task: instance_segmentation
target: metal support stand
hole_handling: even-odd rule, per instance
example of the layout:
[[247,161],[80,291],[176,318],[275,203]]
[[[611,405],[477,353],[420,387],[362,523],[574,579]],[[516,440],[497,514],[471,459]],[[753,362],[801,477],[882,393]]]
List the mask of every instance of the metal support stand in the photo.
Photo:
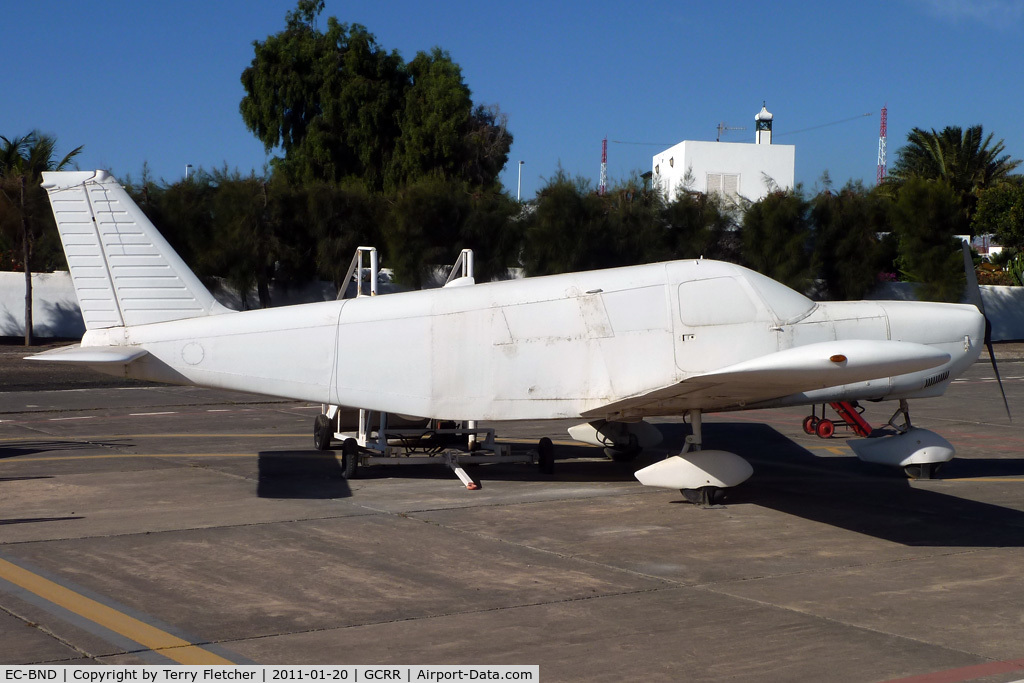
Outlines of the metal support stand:
[[[537,452],[513,456],[510,446],[496,444],[493,429],[479,428],[476,421],[470,420],[452,427],[436,427],[428,429],[395,429],[388,427],[388,413],[360,409],[355,433],[340,432],[339,406],[323,405],[322,410],[332,425],[332,437],[346,443],[346,457],[353,457],[352,472],[359,466],[382,464],[416,464],[444,462],[471,491],[480,487],[463,469],[462,464],[513,462],[534,464],[538,462]],[[337,298],[345,298],[348,284],[356,277],[355,297],[376,296],[379,267],[377,251],[374,247],[357,247]],[[473,285],[474,255],[472,249],[463,249],[448,276],[445,286]],[[369,292],[364,291],[364,257],[368,260]]]
[[[909,411],[909,407],[906,399],[900,399],[899,406],[889,420],[887,424],[892,427],[900,434],[906,433],[912,426]],[[903,420],[902,424],[898,424],[895,420],[902,415]]]
[[702,415],[700,410],[690,410],[687,414],[690,418],[693,433],[685,437],[684,445],[679,455],[685,454],[691,451],[700,451],[702,448]]

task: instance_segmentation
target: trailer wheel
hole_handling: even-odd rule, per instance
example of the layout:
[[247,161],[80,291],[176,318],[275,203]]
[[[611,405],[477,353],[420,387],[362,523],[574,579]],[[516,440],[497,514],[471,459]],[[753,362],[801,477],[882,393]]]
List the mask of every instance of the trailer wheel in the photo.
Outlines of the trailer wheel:
[[824,439],[831,438],[835,431],[835,425],[831,420],[823,419],[816,424],[815,431],[817,436]]
[[353,438],[347,438],[342,445],[342,474],[345,479],[354,479],[357,475],[359,455],[359,447],[357,441]]
[[805,417],[802,424],[804,430],[806,434],[811,435],[815,435],[815,429],[820,419],[813,415],[808,415],[810,416]]
[[329,450],[333,434],[333,425],[331,420],[324,414],[320,414],[315,418],[313,431],[314,445],[317,450],[324,451]]

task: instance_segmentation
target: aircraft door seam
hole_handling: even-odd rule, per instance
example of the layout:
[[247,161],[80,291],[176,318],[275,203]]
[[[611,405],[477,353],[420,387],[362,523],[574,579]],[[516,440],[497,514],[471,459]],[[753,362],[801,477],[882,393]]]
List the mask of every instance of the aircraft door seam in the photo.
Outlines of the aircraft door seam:
[[339,398],[338,380],[341,330],[341,315],[347,301],[342,299],[341,304],[338,308],[338,313],[335,325],[335,339],[333,347],[332,360],[332,366],[328,388],[328,394],[326,399],[328,403],[335,403],[334,399]]

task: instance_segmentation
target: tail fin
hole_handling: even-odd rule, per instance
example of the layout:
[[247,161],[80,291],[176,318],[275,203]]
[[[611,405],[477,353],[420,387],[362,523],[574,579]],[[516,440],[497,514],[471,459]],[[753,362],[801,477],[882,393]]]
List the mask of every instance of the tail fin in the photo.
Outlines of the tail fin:
[[106,171],[47,172],[43,174],[43,187],[47,190],[87,330],[154,323],[221,313],[229,310],[219,304],[174,251],[116,180]]

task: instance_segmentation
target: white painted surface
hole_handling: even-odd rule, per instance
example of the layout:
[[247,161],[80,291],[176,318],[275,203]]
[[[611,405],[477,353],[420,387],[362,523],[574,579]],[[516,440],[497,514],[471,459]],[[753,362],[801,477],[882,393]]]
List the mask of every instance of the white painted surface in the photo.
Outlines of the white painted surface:
[[[992,325],[992,341],[1024,341],[1024,287],[1008,286],[981,285],[980,289],[985,312]],[[892,300],[917,301],[916,290],[918,286],[914,283],[900,282],[896,283],[885,283],[878,286],[868,295],[871,300]]]
[[723,488],[736,486],[748,479],[753,473],[752,466],[745,460],[734,453],[718,450],[704,450],[670,457],[639,470],[634,475],[643,485],[673,489],[696,489],[707,486]]
[[[975,307],[900,302],[817,304],[761,275],[732,264],[710,261],[681,261],[215,315],[216,308],[148,221],[139,219],[129,199],[111,189],[102,196],[119,196],[118,210],[134,217],[129,241],[120,240],[121,217],[108,220],[118,228],[92,243],[112,274],[114,257],[162,262],[201,306],[188,318],[109,327],[99,315],[83,339],[82,347],[147,351],[124,366],[85,359],[100,369],[137,378],[230,389],[430,418],[482,420],[576,418],[631,421],[643,417],[701,411],[738,410],[761,405],[797,405],[856,397],[884,399],[939,393],[980,354],[983,322]],[[112,275],[113,286],[99,288],[99,296],[110,296],[124,321],[134,320],[136,310],[155,316],[179,313],[160,287],[122,287]],[[114,181],[99,175],[84,180],[74,173],[50,177],[55,188],[82,181],[86,200]],[[62,239],[75,243],[85,230],[77,213],[56,212],[77,228],[62,230]],[[79,298],[94,295],[92,275],[75,281]],[[137,252],[125,244],[150,244]]]
[[693,178],[692,186],[684,189],[699,192],[708,192],[708,176],[737,175],[736,194],[755,202],[767,195],[772,188],[768,178],[779,189],[785,190],[794,187],[795,169],[795,147],[790,145],[689,141],[684,141],[652,157],[653,185],[673,201],[682,187],[685,176],[689,170]]
[[936,433],[926,429],[913,427],[905,433],[891,436],[867,439],[851,439],[846,442],[862,461],[893,466],[904,466],[915,464],[947,462],[955,456],[955,449],[949,442]]
[[94,329],[155,323],[226,312],[173,250],[114,178],[104,171],[43,173],[43,186],[47,191],[87,329]]
[[[36,273],[32,274],[33,302],[33,324],[35,336],[43,338],[57,337],[64,338],[80,338],[86,330],[78,301],[68,272]],[[24,336],[25,282],[24,272],[0,272],[0,336],[19,337]]]

